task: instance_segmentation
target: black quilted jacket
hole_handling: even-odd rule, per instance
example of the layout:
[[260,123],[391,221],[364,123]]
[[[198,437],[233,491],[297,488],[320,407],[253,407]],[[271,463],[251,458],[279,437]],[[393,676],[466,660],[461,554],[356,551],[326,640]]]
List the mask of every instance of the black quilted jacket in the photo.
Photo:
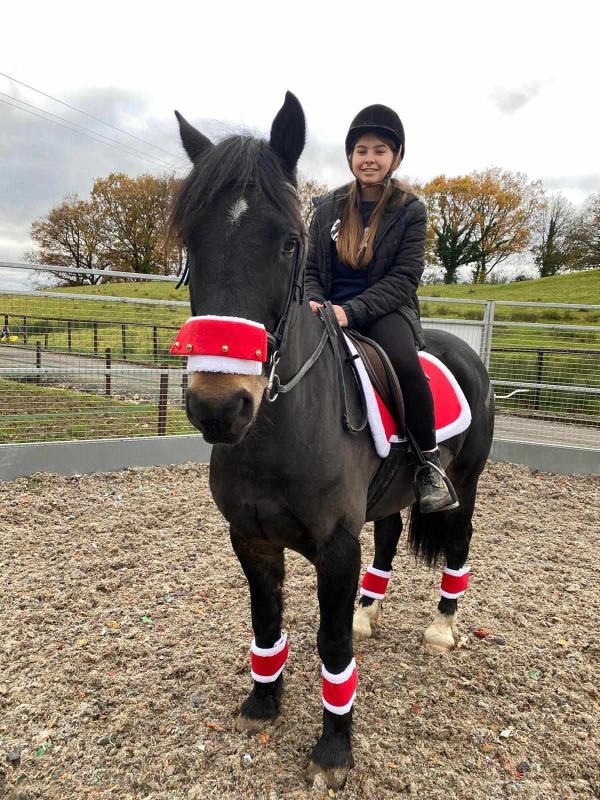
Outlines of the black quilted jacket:
[[[349,326],[363,332],[380,317],[394,311],[400,311],[410,323],[419,347],[424,346],[419,318],[419,306],[417,290],[424,268],[424,252],[426,233],[426,207],[416,196],[403,191],[400,198],[388,207],[381,217],[374,244],[373,258],[368,267],[368,288],[342,306],[348,318]],[[305,284],[307,297],[312,300],[328,300],[332,287],[331,228],[340,219],[349,188],[348,184],[314,200],[316,208],[310,225]]]

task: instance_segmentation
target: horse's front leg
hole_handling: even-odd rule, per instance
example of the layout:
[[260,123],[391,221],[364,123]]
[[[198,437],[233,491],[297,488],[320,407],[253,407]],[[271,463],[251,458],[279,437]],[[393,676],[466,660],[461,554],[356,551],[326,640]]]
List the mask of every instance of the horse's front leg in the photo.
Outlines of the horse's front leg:
[[318,634],[318,649],[323,663],[322,678],[323,706],[323,732],[312,752],[306,778],[311,781],[320,774],[328,788],[335,789],[342,787],[353,762],[351,738],[352,716],[352,706],[356,691],[357,677],[352,645],[352,615],[360,568],[360,547],[358,536],[339,526],[319,549],[316,562],[320,611],[320,626]]
[[254,683],[252,691],[242,704],[235,726],[238,731],[255,732],[263,728],[265,724],[278,716],[283,692],[283,666],[287,658],[287,642],[285,634],[281,631],[282,609],[282,588],[284,577],[284,560],[283,549],[272,549],[232,530],[230,532],[232,544],[247,578],[250,590],[252,626],[254,631],[254,639],[252,643],[251,670]]

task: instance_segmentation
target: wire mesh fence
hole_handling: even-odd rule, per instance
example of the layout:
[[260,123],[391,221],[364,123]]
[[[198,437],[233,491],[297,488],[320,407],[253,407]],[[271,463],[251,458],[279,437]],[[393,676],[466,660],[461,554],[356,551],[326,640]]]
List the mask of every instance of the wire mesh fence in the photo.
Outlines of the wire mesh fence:
[[[166,301],[59,291],[38,291],[8,292],[0,290],[0,443],[35,442],[191,433],[195,431],[187,422],[184,407],[187,378],[182,360],[173,358],[168,352],[175,334],[189,314],[189,303],[185,301]],[[112,288],[125,293],[124,284],[118,284]]]
[[[182,360],[168,354],[174,335],[189,314],[189,301],[125,296],[132,293],[131,284],[116,284],[72,291],[3,291],[0,284],[0,444],[195,433],[185,417],[184,402],[187,380]],[[490,372],[496,395],[496,438],[600,449],[600,306],[492,302],[423,297],[424,327],[444,328],[463,338],[482,358]],[[167,279],[164,294],[173,293],[172,282]]]

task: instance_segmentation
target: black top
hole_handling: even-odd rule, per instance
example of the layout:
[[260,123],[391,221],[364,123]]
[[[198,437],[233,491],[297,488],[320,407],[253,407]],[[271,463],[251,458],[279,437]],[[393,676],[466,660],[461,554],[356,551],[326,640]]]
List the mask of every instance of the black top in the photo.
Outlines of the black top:
[[[368,278],[367,269],[358,269],[347,265],[340,261],[337,250],[335,241],[331,240],[333,276],[333,282],[330,300],[333,304],[340,305],[362,293],[368,286]],[[367,227],[368,223],[378,201],[361,201],[360,209],[362,217],[363,227]]]

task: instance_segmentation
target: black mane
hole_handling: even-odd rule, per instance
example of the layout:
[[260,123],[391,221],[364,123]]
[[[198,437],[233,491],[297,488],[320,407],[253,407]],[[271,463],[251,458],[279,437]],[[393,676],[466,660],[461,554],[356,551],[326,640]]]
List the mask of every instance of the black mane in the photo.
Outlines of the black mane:
[[199,217],[214,201],[219,194],[235,185],[243,191],[249,186],[272,205],[285,213],[299,225],[299,230],[303,235],[299,201],[296,191],[295,178],[285,171],[278,156],[267,141],[248,136],[235,135],[227,138],[211,148],[199,159],[175,196],[170,225],[172,235],[182,243],[195,227]]

